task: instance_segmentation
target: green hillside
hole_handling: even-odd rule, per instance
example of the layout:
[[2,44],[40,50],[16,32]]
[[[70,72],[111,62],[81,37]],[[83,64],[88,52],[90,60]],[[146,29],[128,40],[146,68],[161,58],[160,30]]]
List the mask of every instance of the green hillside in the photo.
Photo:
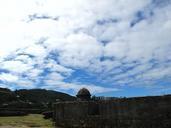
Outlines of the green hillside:
[[24,89],[13,91],[10,90],[6,88],[0,88],[0,108],[21,108],[38,109],[49,109],[51,108],[53,103],[57,101],[71,101],[75,100],[75,97],[71,96],[67,94],[55,91],[42,89],[32,89],[28,90]]

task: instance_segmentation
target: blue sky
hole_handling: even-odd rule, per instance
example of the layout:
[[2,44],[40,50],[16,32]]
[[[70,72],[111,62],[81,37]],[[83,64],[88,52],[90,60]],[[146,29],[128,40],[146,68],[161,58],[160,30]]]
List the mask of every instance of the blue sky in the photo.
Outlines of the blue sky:
[[80,88],[85,87],[91,91],[92,95],[103,96],[124,96],[129,97],[138,96],[171,94],[171,4],[171,0],[98,0],[98,2],[95,0],[57,0],[0,0],[0,87],[6,87],[14,90],[24,88],[28,89],[35,88],[42,88],[65,92],[74,95]]

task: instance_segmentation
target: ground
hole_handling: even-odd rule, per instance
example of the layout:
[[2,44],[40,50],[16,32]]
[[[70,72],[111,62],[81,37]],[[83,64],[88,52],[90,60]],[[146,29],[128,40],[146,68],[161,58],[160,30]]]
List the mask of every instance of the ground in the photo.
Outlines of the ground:
[[27,116],[8,117],[0,117],[0,128],[54,128],[53,124],[51,120],[47,120],[43,119],[43,116],[38,114],[31,114]]

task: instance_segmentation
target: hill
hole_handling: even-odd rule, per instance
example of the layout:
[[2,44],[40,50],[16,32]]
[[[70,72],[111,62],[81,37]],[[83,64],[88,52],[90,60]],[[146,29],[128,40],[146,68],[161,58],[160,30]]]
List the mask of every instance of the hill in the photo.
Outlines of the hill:
[[50,90],[40,89],[29,89],[31,90],[24,89],[13,91],[9,90],[11,89],[4,88],[0,88],[0,108],[10,108],[14,109],[15,108],[21,108],[38,109],[49,109],[52,107],[52,103],[56,102],[57,100],[64,101],[71,101],[75,100],[75,97],[69,95],[64,93]]
[[40,89],[31,89],[29,90],[23,89],[21,90],[17,90],[13,92],[18,96],[20,100],[27,102],[27,101],[35,103],[40,103],[45,102],[43,103],[51,102],[55,102],[56,100],[67,101],[71,101],[75,100],[75,97],[69,95],[64,93],[50,90]]
[[0,88],[0,104],[7,103],[5,102],[10,102],[16,100],[17,100],[16,95],[15,93],[10,90],[6,88]]

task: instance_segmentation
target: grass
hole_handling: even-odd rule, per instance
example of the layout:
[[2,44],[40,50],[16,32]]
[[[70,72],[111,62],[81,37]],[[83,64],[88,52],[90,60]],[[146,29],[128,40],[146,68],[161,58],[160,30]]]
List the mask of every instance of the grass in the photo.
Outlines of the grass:
[[53,124],[51,120],[45,120],[42,115],[38,114],[31,114],[27,116],[23,116],[9,117],[0,117],[0,128],[53,128]]

